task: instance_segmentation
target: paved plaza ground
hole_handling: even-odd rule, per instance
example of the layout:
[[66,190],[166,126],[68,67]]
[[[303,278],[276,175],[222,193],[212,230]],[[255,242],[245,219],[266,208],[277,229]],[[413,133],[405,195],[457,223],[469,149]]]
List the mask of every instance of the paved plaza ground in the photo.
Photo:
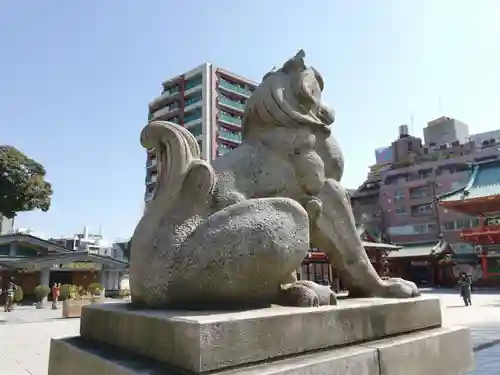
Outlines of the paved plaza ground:
[[[49,309],[37,310],[33,307],[21,307],[11,313],[0,312],[0,320],[4,321],[0,326],[0,375],[47,375],[50,338],[55,337],[77,335],[79,331],[79,319],[61,319],[61,310],[53,311]],[[424,294],[434,295],[440,297],[443,311],[444,325],[461,325],[471,327],[473,343],[476,359],[476,370],[471,375],[487,375],[499,373],[500,365],[500,292],[479,292],[473,295],[473,306],[469,307],[464,306],[457,292],[453,291],[433,290],[425,290]]]

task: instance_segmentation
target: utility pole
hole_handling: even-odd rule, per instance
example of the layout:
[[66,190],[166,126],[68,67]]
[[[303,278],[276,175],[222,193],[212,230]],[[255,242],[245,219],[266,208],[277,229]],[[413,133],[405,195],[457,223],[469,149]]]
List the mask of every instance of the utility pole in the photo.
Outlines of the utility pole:
[[442,234],[440,215],[439,213],[438,198],[436,194],[436,181],[435,176],[432,181],[430,183],[432,191],[432,197],[434,209],[435,219],[436,217],[436,224],[439,238]]

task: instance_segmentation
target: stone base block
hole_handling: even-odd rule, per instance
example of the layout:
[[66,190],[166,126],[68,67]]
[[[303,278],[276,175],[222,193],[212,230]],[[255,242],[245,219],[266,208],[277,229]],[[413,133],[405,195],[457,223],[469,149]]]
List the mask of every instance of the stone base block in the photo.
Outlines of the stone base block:
[[423,331],[401,336],[363,344],[363,347],[376,349],[378,353],[380,366],[380,374],[387,375],[422,375],[426,374],[433,375],[461,375],[474,369],[474,361],[470,331],[468,328],[458,327],[452,328],[442,328]]
[[276,306],[272,308],[237,312],[201,312],[134,310],[127,303],[84,306],[81,324],[81,335],[83,339],[104,343],[196,373],[212,371],[340,346],[384,338],[388,336],[441,326],[441,311],[438,299],[421,297],[413,299],[397,300],[373,298],[344,300],[337,306],[328,306],[317,308],[293,308]]
[[[461,375],[472,369],[473,363],[469,330],[465,328],[435,328],[423,331],[339,349],[329,349],[322,351],[244,366],[211,372],[211,375],[388,375]],[[52,340],[49,367],[49,375],[95,375],[99,374],[116,375],[178,375],[192,373],[170,367],[164,363],[153,361],[106,344],[98,343],[78,337]]]

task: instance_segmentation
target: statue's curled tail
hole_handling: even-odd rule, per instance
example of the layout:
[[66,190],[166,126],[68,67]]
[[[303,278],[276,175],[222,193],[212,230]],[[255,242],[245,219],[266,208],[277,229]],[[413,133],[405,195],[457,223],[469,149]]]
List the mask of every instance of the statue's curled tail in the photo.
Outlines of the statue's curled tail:
[[[212,192],[215,182],[215,174],[211,166],[200,158],[200,150],[197,142],[193,135],[186,129],[178,125],[164,121],[151,121],[143,130],[141,134],[141,145],[147,149],[154,148],[157,155],[158,175],[155,192],[152,202],[162,205],[164,211],[168,204],[180,194],[186,194],[188,190],[199,188],[196,193],[206,198]],[[185,186],[186,178],[197,185]]]
[[[144,287],[147,283],[138,279],[145,276],[143,270],[148,268],[147,263],[157,255],[154,255],[160,235],[165,232],[166,221],[170,223],[170,228],[183,224],[189,216],[196,215],[198,210],[212,193],[216,180],[215,173],[210,164],[200,158],[200,151],[197,141],[189,131],[179,125],[164,121],[152,121],[146,125],[141,134],[141,143],[143,147],[155,150],[157,157],[157,179],[153,197],[146,205],[143,216],[137,226],[132,238],[130,267],[131,279],[131,292],[136,301],[141,301],[148,292]],[[181,244],[184,238],[178,238],[178,244],[170,243],[174,247]],[[190,232],[186,231],[184,236],[189,236]]]

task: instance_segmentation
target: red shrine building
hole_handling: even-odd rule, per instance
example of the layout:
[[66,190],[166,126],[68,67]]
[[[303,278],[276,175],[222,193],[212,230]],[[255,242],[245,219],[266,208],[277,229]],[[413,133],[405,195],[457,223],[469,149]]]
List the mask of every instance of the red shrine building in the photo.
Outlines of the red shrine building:
[[[325,253],[318,249],[313,248],[303,262],[300,270],[296,271],[299,279],[310,280],[314,281],[320,284],[331,285],[333,289],[338,291],[344,289],[341,281],[334,267],[331,266]],[[388,264],[385,258],[389,252],[398,251],[402,247],[382,242],[375,234],[371,233],[362,226],[358,228],[358,234],[362,241],[363,245],[372,264],[378,273],[382,276],[388,276],[389,272]]]
[[439,197],[438,202],[442,207],[459,212],[465,215],[477,217],[478,226],[463,229],[460,234],[462,241],[473,245],[477,254],[481,272],[476,284],[495,286],[500,286],[500,159],[495,159],[474,164],[469,180],[464,187],[450,192]]

